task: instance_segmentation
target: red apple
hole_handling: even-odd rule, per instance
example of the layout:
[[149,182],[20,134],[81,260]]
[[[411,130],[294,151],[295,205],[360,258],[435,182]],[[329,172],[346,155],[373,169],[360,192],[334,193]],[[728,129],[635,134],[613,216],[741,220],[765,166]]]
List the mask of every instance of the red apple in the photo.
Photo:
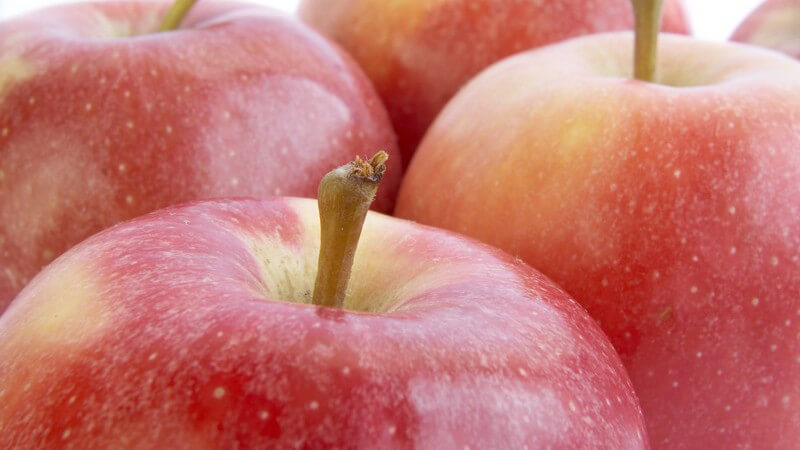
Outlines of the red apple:
[[752,13],[740,25],[731,37],[732,40],[775,49],[796,58],[800,58],[800,0],[766,0]]
[[396,215],[470,235],[518,256],[559,283],[596,318],[622,356],[641,401],[652,446],[663,449],[797,448],[800,431],[800,206],[800,64],[778,54],[748,46],[700,42],[677,36],[662,37],[658,84],[631,80],[632,34],[618,33],[578,39],[506,59],[478,76],[451,101],[429,130],[403,181],[396,209]]
[[[155,33],[168,5],[164,3],[112,2],[66,5],[44,10],[0,24],[0,311],[39,269],[72,245],[103,228],[163,206],[194,199],[232,195],[264,196],[281,194],[313,197],[320,176],[364,148],[396,149],[395,138],[381,102],[359,68],[333,44],[295,20],[267,9],[250,5],[204,1],[192,10],[179,31]],[[375,208],[390,211],[401,171],[399,165],[388,174]]]
[[[631,29],[633,25],[630,0],[534,0],[520,1],[498,0],[302,0],[298,11],[303,19],[342,45],[361,65],[376,87],[386,105],[397,133],[404,163],[408,163],[425,131],[444,105],[466,81],[491,64],[513,53],[581,35],[606,31]],[[688,25],[679,0],[667,0],[663,29],[672,32],[688,33]]]
[[[0,320],[0,448],[264,448],[594,448],[639,449],[648,448],[641,411],[620,359],[595,322],[561,289],[534,270],[496,250],[451,234],[375,213],[368,215],[349,286],[339,290],[344,308],[318,306],[314,279],[321,250],[317,202],[303,199],[268,200],[218,200],[161,210],[106,230],[75,247],[51,264],[24,289]],[[325,207],[329,214],[347,218],[343,201]],[[322,221],[322,247],[338,222]],[[317,283],[332,273],[320,266]]]

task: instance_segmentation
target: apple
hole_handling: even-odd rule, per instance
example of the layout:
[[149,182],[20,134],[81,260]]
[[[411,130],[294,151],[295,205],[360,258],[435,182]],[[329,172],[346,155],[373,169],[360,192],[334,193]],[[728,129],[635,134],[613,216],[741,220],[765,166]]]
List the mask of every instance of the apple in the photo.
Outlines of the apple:
[[361,174],[353,176],[357,162],[334,171],[320,184],[320,201],[294,198],[215,200],[164,209],[105,230],[68,251],[40,273],[13,302],[0,321],[0,448],[396,448],[648,448],[643,418],[623,365],[599,327],[565,292],[536,271],[497,250],[449,233],[365,210],[383,171],[371,161]]
[[[387,114],[372,86],[354,62],[329,41],[296,20],[266,8],[243,4],[203,1],[193,9],[178,30],[158,33],[159,23],[170,5],[159,2],[105,2],[62,5],[0,23],[0,313],[33,275],[63,251],[103,228],[167,205],[208,197],[285,195],[314,196],[319,177],[365,148],[382,148],[394,154],[397,144]],[[399,168],[390,171],[374,206],[381,211],[391,211],[401,173]]]
[[580,38],[506,59],[479,75],[450,102],[429,130],[404,178],[395,211],[398,216],[470,235],[519,257],[561,285],[596,318],[624,360],[640,399],[654,449],[798,448],[800,416],[800,210],[800,64],[776,53],[744,45],[703,42],[677,36],[662,36],[655,82],[631,80],[632,34],[624,32]]
[[[425,131],[445,104],[465,82],[491,64],[514,53],[581,35],[606,31],[630,29],[633,25],[630,0],[548,0],[544,1],[474,0],[337,0],[301,0],[298,13],[303,19],[340,44],[357,60],[375,85],[388,110],[397,133],[404,164],[408,163]],[[663,29],[671,32],[688,33],[688,25],[680,0],[667,0]]]
[[763,3],[743,21],[735,31],[731,38],[734,41],[742,42],[769,48],[785,53],[795,58],[800,58],[800,1],[794,0],[768,0]]

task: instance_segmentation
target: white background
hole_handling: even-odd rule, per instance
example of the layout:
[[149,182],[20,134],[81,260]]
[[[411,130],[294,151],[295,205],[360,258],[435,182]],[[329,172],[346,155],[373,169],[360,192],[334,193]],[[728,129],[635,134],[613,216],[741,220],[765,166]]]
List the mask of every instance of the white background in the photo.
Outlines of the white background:
[[[689,14],[694,35],[704,39],[715,40],[726,40],[735,28],[747,14],[763,0],[683,0]],[[71,0],[0,0],[0,18],[10,17],[29,10],[56,3],[64,3]],[[260,3],[267,4],[288,11],[293,11],[300,0],[250,0]]]

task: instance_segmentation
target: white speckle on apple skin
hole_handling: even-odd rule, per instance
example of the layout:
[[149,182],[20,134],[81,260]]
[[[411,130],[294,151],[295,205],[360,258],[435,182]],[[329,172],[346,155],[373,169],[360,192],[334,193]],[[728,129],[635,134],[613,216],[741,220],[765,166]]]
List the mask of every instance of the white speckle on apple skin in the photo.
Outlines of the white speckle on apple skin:
[[225,388],[221,387],[218,387],[214,389],[213,394],[214,398],[219,399],[221,399],[225,396],[226,392]]

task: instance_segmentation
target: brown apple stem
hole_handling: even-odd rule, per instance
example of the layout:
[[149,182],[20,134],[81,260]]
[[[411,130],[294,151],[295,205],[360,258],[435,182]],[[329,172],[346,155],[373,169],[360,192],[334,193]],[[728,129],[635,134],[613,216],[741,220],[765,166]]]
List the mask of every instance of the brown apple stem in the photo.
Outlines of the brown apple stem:
[[175,0],[171,7],[167,12],[162,21],[159,31],[167,31],[176,30],[180,25],[188,12],[196,2],[198,0]]
[[634,77],[639,80],[649,82],[655,82],[656,78],[656,71],[658,38],[663,0],[632,0],[635,18],[635,44],[634,67]]
[[321,243],[318,264],[318,269],[312,303],[316,305],[342,308],[358,242],[366,215],[377,191],[378,185],[386,168],[385,163],[388,158],[387,152],[379,151],[368,162],[357,156],[353,162],[337,168],[325,175],[319,184],[318,197],[321,231]]

